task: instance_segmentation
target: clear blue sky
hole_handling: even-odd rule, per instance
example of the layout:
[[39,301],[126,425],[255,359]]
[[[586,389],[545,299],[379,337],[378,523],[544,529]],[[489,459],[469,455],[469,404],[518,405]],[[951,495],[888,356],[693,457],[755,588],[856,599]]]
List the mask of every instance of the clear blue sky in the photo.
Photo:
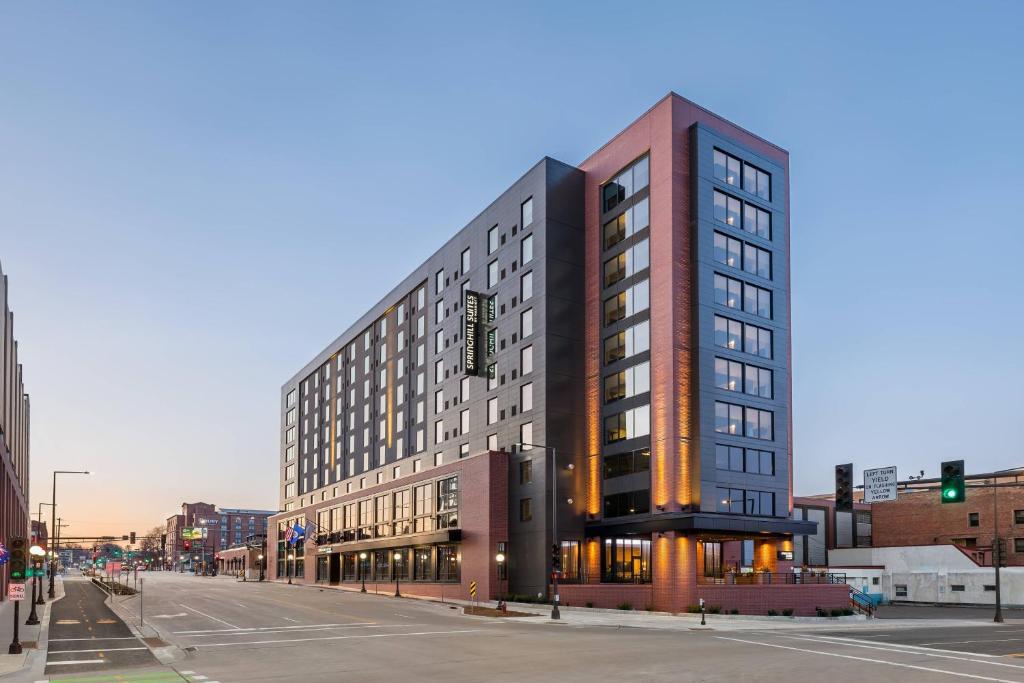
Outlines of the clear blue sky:
[[1021,277],[1024,223],[1017,205],[1024,182],[1022,4],[1018,2],[698,3],[476,3],[46,3],[20,2],[0,8],[0,259],[11,281],[16,328],[33,404],[33,503],[48,494],[51,469],[84,467],[100,473],[62,496],[70,533],[140,531],[162,521],[186,498],[230,506],[275,507],[279,385],[544,154],[575,164],[673,89],[790,150],[792,158],[793,291],[796,491],[809,494],[831,489],[833,464],[889,465],[936,475],[940,460],[963,456],[972,472],[1024,464]]

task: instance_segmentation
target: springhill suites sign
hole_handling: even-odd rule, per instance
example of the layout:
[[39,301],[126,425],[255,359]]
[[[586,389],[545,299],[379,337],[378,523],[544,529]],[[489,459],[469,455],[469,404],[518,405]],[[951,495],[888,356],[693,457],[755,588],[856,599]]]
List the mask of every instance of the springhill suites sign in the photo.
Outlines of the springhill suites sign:
[[480,376],[480,359],[481,306],[482,296],[477,292],[466,289],[464,299],[464,324],[463,337],[465,341],[464,352],[464,370],[466,375]]

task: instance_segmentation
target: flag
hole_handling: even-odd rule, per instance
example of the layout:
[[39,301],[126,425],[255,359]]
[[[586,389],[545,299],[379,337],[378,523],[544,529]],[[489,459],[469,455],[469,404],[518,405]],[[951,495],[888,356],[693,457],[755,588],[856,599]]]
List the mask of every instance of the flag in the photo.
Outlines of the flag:
[[295,530],[290,526],[286,526],[285,532],[284,539],[286,543],[290,543],[295,535]]
[[294,542],[298,544],[300,537],[304,539],[305,531],[303,527],[296,522],[294,528],[294,535],[295,533]]

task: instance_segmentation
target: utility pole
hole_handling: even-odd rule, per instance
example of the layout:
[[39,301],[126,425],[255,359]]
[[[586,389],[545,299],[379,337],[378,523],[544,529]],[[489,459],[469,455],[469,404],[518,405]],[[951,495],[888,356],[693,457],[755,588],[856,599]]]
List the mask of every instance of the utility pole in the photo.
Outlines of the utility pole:
[[[993,497],[993,526],[994,530],[993,549],[993,561],[995,572],[995,608],[994,623],[1004,623],[1001,607],[1001,595],[1000,568],[1003,558],[1003,550],[1002,543],[999,537],[998,512],[998,487],[996,485],[991,489]],[[998,478],[993,478],[994,485],[998,482]]]

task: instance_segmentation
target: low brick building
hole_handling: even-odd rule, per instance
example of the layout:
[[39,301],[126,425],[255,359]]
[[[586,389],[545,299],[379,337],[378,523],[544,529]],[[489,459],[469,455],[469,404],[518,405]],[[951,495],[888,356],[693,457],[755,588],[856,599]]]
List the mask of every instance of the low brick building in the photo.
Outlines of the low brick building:
[[873,545],[877,547],[910,546],[953,544],[961,547],[982,565],[991,565],[991,549],[997,528],[1000,537],[1006,539],[1007,554],[1006,563],[1012,566],[1024,566],[1024,470],[998,474],[998,483],[1006,486],[999,488],[975,488],[972,484],[995,481],[995,477],[980,481],[969,476],[966,499],[964,503],[943,504],[937,490],[917,490],[912,486],[901,491],[896,501],[875,504],[871,505]]

